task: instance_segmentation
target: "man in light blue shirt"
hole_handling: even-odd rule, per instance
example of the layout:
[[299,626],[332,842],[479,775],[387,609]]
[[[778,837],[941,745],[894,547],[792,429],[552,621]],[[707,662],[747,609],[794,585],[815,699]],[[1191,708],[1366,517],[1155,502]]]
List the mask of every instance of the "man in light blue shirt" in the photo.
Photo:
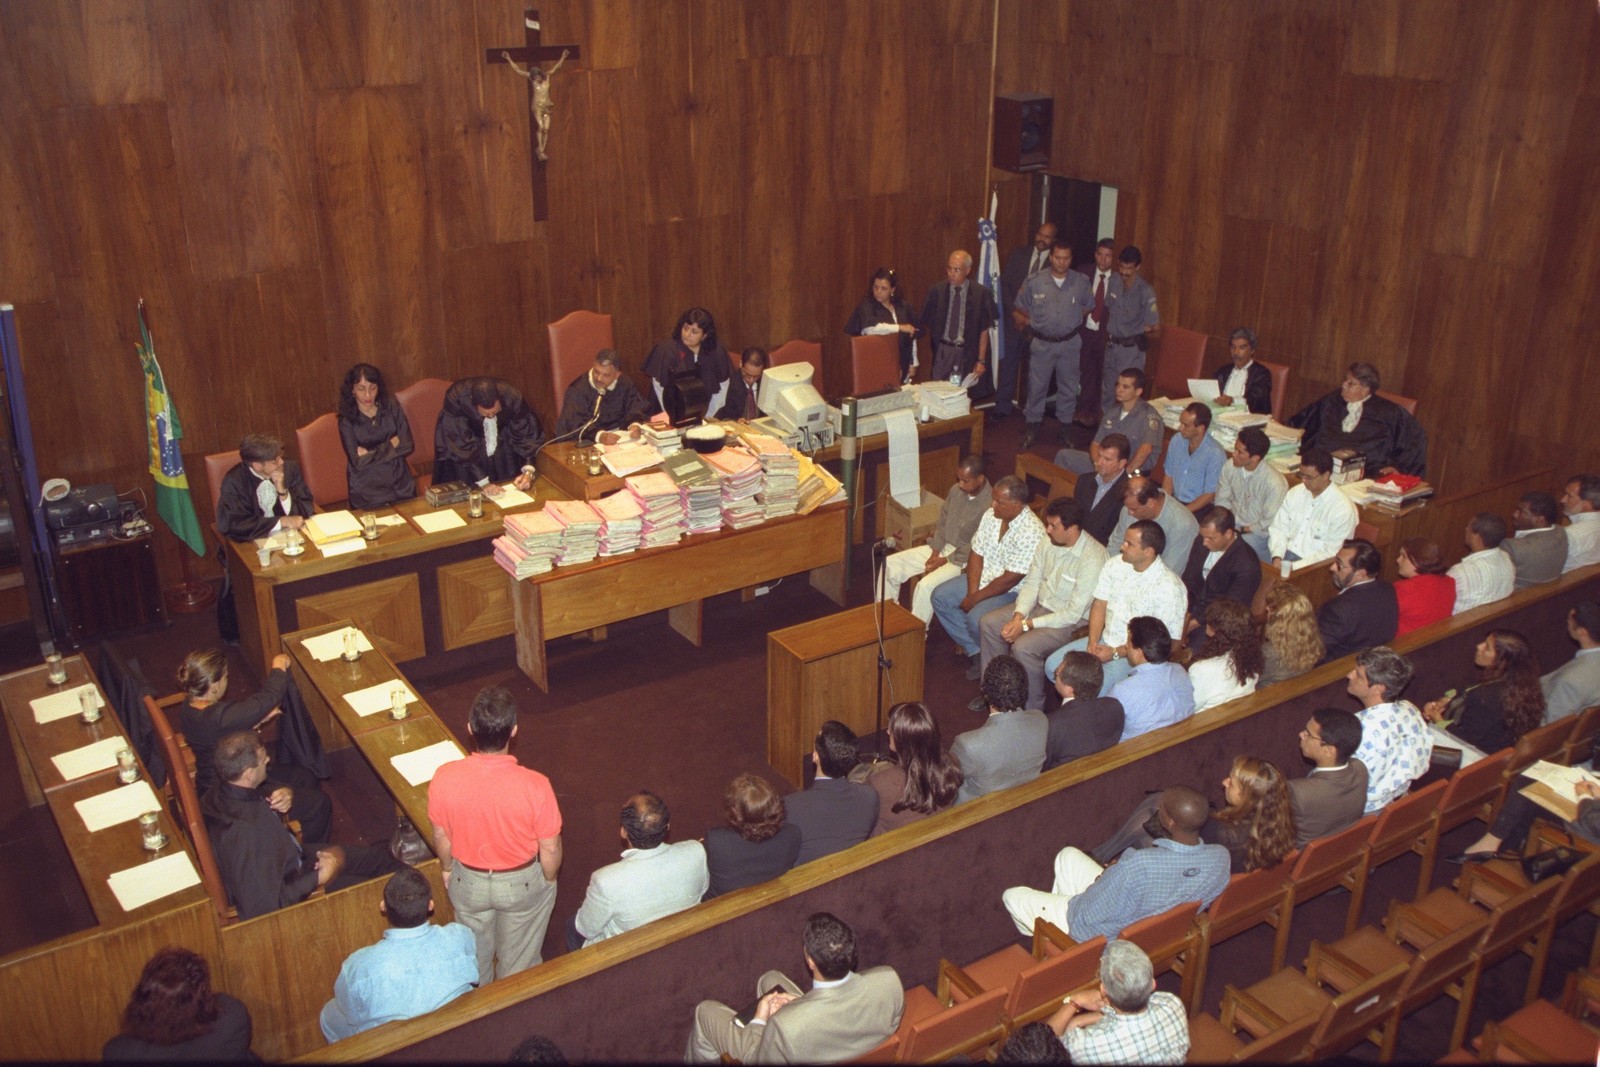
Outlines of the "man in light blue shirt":
[[1215,498],[1222,469],[1228,458],[1220,446],[1209,434],[1212,417],[1211,408],[1201,401],[1186,406],[1180,416],[1179,429],[1167,446],[1164,463],[1163,489],[1196,516],[1211,505]]
[[1170,662],[1172,639],[1165,623],[1151,616],[1138,616],[1129,621],[1129,662],[1133,665],[1130,674],[1112,688],[1109,695],[1121,703],[1125,711],[1124,726],[1120,742],[1185,719],[1194,713],[1194,698],[1192,685],[1184,668]]
[[479,978],[473,932],[459,922],[437,925],[427,922],[435,907],[429,883],[421,873],[409,868],[393,875],[386,884],[381,908],[391,924],[378,943],[357,950],[345,960],[335,984],[334,998],[325,1004],[320,1015],[321,1030],[330,1043],[390,1021],[408,1019],[433,1011],[471,989]]

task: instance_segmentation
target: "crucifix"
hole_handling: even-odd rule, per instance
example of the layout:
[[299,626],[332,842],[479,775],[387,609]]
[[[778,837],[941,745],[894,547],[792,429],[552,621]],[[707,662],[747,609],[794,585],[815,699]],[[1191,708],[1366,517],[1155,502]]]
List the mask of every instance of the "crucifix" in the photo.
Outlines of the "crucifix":
[[[524,15],[525,43],[520,47],[487,49],[485,55],[486,62],[507,64],[528,81],[530,124],[531,177],[534,214],[534,221],[547,221],[548,209],[545,175],[546,149],[552,108],[549,78],[567,59],[579,59],[580,51],[577,45],[545,45],[541,43],[541,28],[538,9],[526,9]],[[541,62],[553,59],[557,62],[547,71],[539,66]]]

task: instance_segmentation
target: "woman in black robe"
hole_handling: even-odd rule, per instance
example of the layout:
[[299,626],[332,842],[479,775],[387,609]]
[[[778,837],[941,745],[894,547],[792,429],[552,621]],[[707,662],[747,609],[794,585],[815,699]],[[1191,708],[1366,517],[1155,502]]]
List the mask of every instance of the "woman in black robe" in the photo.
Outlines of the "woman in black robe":
[[845,327],[845,333],[854,336],[864,335],[871,326],[886,324],[894,326],[899,333],[901,380],[908,381],[913,367],[914,351],[914,339],[922,332],[915,322],[914,313],[901,295],[896,275],[892,270],[880,267],[872,276],[868,292],[854,310]]
[[[698,397],[691,395],[703,392],[704,407],[701,416],[720,410],[724,404],[733,368],[727,352],[718,338],[714,319],[708,310],[698,307],[687,309],[680,318],[671,337],[657,343],[648,355],[643,366],[644,373],[651,379],[657,411],[666,411],[676,423],[687,418],[686,408],[699,408]],[[697,382],[699,389],[686,388]]]
[[352,508],[369,509],[382,507],[416,496],[415,482],[405,459],[415,447],[407,418],[399,402],[386,388],[381,372],[370,364],[358,363],[347,372],[340,389],[338,424],[347,462],[349,503]]

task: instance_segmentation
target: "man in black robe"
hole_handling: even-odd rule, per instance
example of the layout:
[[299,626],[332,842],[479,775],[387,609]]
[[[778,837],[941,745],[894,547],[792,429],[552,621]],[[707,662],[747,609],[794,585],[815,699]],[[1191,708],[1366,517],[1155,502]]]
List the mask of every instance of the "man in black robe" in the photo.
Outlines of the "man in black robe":
[[435,483],[460,480],[481,487],[511,479],[516,489],[530,489],[534,474],[533,457],[543,438],[537,418],[517,389],[499,378],[480,377],[458,380],[447,391],[436,425]]
[[638,437],[638,423],[646,418],[647,403],[623,369],[620,357],[611,349],[602,349],[597,353],[593,367],[569,385],[565,393],[554,439],[575,439],[582,443],[614,444],[625,434]]
[[1372,478],[1395,472],[1421,477],[1425,475],[1427,444],[1426,433],[1416,418],[1399,405],[1376,394],[1380,387],[1379,373],[1371,364],[1360,362],[1351,364],[1340,389],[1312,403],[1289,420],[1291,426],[1305,430],[1301,448],[1318,447],[1334,452],[1348,448],[1361,453],[1365,462],[1365,477]]
[[275,436],[252,434],[245,437],[240,446],[240,463],[229,470],[223,478],[219,491],[216,519],[218,528],[224,537],[239,543],[261,538],[281,529],[299,529],[314,511],[312,495],[296,463],[284,459],[282,444]]

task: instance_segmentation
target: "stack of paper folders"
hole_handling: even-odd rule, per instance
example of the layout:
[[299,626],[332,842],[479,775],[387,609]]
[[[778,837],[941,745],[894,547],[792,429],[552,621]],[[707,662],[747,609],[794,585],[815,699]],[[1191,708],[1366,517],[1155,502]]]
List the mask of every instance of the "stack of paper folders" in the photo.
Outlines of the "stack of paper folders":
[[779,440],[763,435],[752,435],[745,440],[761,464],[764,476],[762,492],[757,496],[764,509],[765,517],[769,519],[793,514],[798,503],[798,457]]
[[562,551],[563,526],[552,515],[540,510],[508,514],[504,520],[504,534],[493,542],[496,562],[519,579],[549,571]]
[[308,518],[304,525],[304,533],[320,549],[327,545],[361,536],[361,524],[349,510],[318,513]]
[[663,457],[676,453],[682,449],[682,431],[669,425],[658,426],[646,423],[641,427],[641,440],[650,445]]
[[619,555],[634,551],[640,546],[643,510],[637,498],[627,491],[614,493],[590,503],[602,519],[597,553],[602,557]]
[[799,480],[797,513],[804,515],[837,498],[843,499],[842,484],[831,473],[808,457],[800,456],[798,460]]
[[624,481],[627,491],[633,495],[642,508],[641,535],[640,547],[649,548],[676,543],[683,535],[685,527],[686,509],[679,487],[670,476],[663,472],[649,472],[628,477]]
[[562,526],[562,549],[556,563],[563,565],[582,563],[593,560],[597,554],[602,518],[586,500],[550,500],[544,506],[544,511]]
[[623,477],[658,465],[661,461],[661,455],[650,443],[625,440],[614,445],[600,446],[602,453],[602,463],[615,477]]
[[904,387],[913,391],[916,396],[918,417],[928,419],[951,419],[968,415],[971,410],[971,399],[966,389],[946,381],[931,381]]
[[707,463],[721,474],[721,520],[732,529],[741,529],[758,524],[765,519],[765,507],[757,498],[763,487],[763,469],[756,456],[742,449],[725,448],[706,457]]
[[1400,474],[1393,474],[1378,479],[1372,483],[1367,494],[1367,503],[1380,510],[1393,514],[1400,514],[1420,505],[1435,492],[1433,486],[1421,478]]
[[720,508],[722,492],[720,474],[700,454],[686,449],[664,459],[662,467],[678,486],[686,512],[686,523],[689,534],[695,534],[715,531],[721,527],[722,521]]

